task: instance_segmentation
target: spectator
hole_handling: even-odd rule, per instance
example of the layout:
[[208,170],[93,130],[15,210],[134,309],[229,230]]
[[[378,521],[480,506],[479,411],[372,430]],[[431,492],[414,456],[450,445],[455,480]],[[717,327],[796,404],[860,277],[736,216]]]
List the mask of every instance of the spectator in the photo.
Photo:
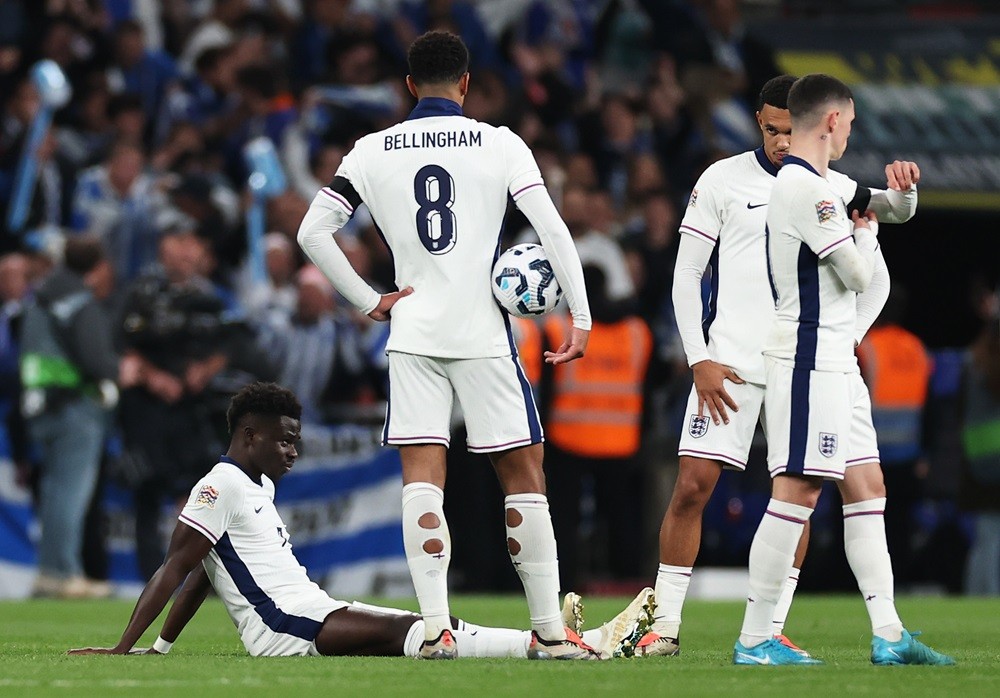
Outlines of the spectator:
[[109,72],[109,83],[114,91],[131,93],[139,96],[141,108],[149,115],[155,115],[159,113],[162,100],[170,83],[178,78],[178,71],[172,56],[162,51],[151,50],[147,48],[143,27],[137,20],[128,19],[119,23],[114,32],[114,52],[115,62]]
[[982,332],[966,355],[962,407],[963,420],[962,433],[965,461],[965,469],[960,499],[962,508],[975,515],[975,528],[965,576],[965,591],[970,594],[1000,596],[1000,319],[1000,296],[983,289],[977,299],[979,314],[985,321]]
[[197,272],[208,252],[204,242],[187,229],[167,232],[159,241],[160,270],[136,279],[126,290],[121,331],[123,345],[141,360],[140,384],[122,393],[121,422],[125,452],[119,475],[133,491],[136,513],[136,543],[141,573],[148,579],[163,561],[163,549],[159,534],[160,510],[164,497],[180,496],[188,490],[218,454],[220,446],[211,417],[210,381],[228,364],[234,327],[227,323],[223,305],[211,283]]
[[[641,547],[632,522],[624,512],[642,511],[642,503],[635,493],[641,492],[642,470],[634,460],[640,446],[643,414],[643,384],[652,349],[652,335],[644,322],[633,314],[628,305],[613,301],[608,294],[602,269],[591,265],[583,267],[593,319],[586,361],[542,368],[541,404],[546,431],[548,488],[556,537],[560,544],[560,580],[565,589],[577,588],[583,577],[581,550],[588,550],[600,560],[606,559],[602,572],[618,579],[638,576],[641,569]],[[567,315],[556,312],[545,321],[546,348],[553,351],[563,342],[569,321]],[[584,493],[592,494],[595,524],[604,534],[603,538],[582,541],[583,521],[582,509]]]
[[350,403],[357,392],[364,369],[359,333],[353,324],[342,314],[338,315],[332,286],[315,266],[307,265],[297,274],[297,300],[295,314],[283,318],[279,313],[270,314],[271,322],[261,329],[261,346],[279,365],[279,383],[295,391],[302,403],[304,421],[322,422],[327,406],[335,402]]
[[0,435],[0,440],[10,445],[11,457],[17,468],[21,479],[27,479],[28,465],[28,446],[24,421],[20,410],[21,396],[21,383],[19,371],[20,344],[19,339],[24,307],[29,295],[29,262],[25,255],[16,253],[0,256],[0,432],[5,432],[5,438]]
[[158,240],[171,215],[164,196],[151,177],[143,173],[146,159],[142,147],[132,141],[119,141],[113,147],[105,163],[84,171],[77,185],[73,211],[73,229],[97,235],[107,249],[119,283],[127,283],[149,268],[156,260]]
[[24,393],[22,404],[31,438],[41,454],[38,505],[41,533],[39,545],[39,571],[33,595],[74,598],[108,596],[108,585],[85,578],[82,572],[82,536],[87,509],[98,480],[109,411],[118,403],[117,381],[126,386],[136,379],[136,362],[130,358],[119,360],[113,348],[110,323],[101,307],[97,288],[106,293],[109,289],[101,282],[107,266],[99,241],[91,237],[77,237],[66,241],[64,263],[44,282],[26,310],[21,335],[21,371]]
[[883,310],[858,348],[859,363],[872,399],[872,419],[878,438],[879,456],[885,480],[887,495],[885,514],[886,533],[897,585],[904,588],[911,582],[914,542],[914,514],[922,493],[921,477],[927,469],[922,450],[922,420],[933,363],[919,337],[900,326],[906,302],[905,292],[894,286]]

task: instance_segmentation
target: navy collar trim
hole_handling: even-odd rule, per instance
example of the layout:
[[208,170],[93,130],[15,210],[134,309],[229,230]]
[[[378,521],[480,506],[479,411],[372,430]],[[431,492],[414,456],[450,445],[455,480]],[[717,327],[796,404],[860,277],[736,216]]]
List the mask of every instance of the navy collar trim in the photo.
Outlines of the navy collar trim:
[[227,463],[235,466],[241,470],[250,480],[256,484],[261,485],[263,484],[261,480],[255,480],[251,477],[247,471],[239,462],[232,458],[223,454],[219,459],[220,462]]
[[759,164],[766,172],[772,176],[776,176],[778,172],[778,167],[775,166],[766,155],[762,146],[754,150],[754,154]]
[[406,120],[408,121],[422,118],[446,116],[463,116],[463,111],[461,105],[451,99],[436,97],[426,97],[419,100],[415,108],[411,111]]
[[809,163],[803,159],[796,156],[786,155],[783,162],[784,165],[793,164],[803,167],[817,176],[821,176],[815,168]]

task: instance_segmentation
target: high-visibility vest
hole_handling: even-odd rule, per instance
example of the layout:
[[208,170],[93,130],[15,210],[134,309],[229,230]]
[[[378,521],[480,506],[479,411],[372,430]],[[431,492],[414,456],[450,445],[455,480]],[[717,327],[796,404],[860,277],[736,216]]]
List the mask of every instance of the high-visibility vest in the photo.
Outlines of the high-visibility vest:
[[[623,458],[633,456],[639,450],[642,413],[643,384],[652,349],[652,335],[643,320],[634,317],[610,324],[593,322],[585,355],[582,359],[554,366],[552,400],[545,431],[547,441],[567,452],[590,458]],[[568,335],[571,319],[562,313],[551,317],[544,325],[550,346],[559,347]]]
[[533,388],[537,388],[541,376],[543,351],[541,330],[536,320],[510,316],[511,328],[517,348],[519,361],[525,373],[527,379]]
[[899,326],[889,325],[871,328],[859,348],[859,354],[872,400],[872,417],[877,434],[881,459],[887,463],[911,460],[920,455],[921,416],[926,401],[932,362],[922,342],[913,334]]

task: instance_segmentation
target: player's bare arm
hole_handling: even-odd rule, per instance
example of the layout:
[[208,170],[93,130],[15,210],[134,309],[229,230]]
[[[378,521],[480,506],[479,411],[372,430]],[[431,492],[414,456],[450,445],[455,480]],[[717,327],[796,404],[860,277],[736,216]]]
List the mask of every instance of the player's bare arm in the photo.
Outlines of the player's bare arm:
[[174,592],[181,583],[202,561],[209,553],[213,545],[210,540],[186,524],[178,522],[173,532],[164,563],[146,585],[136,604],[134,611],[118,644],[109,648],[86,648],[69,650],[68,654],[74,655],[91,654],[128,654],[138,640],[163,610]]
[[589,330],[584,330],[574,327],[570,330],[570,337],[555,351],[545,351],[543,355],[545,362],[554,365],[566,363],[583,357],[589,340]]
[[[169,643],[173,643],[200,608],[207,596],[211,588],[211,584],[203,566],[199,564],[187,577],[181,590],[173,602],[159,634],[162,640]],[[150,648],[140,652],[146,654],[161,654],[156,649]]]
[[746,382],[738,376],[733,369],[711,360],[703,360],[692,366],[694,384],[699,398],[699,416],[703,416],[706,406],[716,426],[722,422],[729,424],[729,418],[726,410],[727,406],[735,412],[739,410],[739,406],[726,390],[724,385],[725,379],[737,384],[742,384]]

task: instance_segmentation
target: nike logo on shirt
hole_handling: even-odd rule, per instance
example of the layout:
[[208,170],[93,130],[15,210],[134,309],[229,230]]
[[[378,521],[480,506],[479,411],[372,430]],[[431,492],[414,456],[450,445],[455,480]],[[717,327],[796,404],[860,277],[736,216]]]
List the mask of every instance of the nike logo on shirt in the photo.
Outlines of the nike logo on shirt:
[[261,509],[262,511],[263,506],[259,507],[254,509],[255,513],[260,513]]
[[767,203],[755,204],[751,204],[749,201],[747,204],[747,209],[750,210],[761,207],[767,205]]

